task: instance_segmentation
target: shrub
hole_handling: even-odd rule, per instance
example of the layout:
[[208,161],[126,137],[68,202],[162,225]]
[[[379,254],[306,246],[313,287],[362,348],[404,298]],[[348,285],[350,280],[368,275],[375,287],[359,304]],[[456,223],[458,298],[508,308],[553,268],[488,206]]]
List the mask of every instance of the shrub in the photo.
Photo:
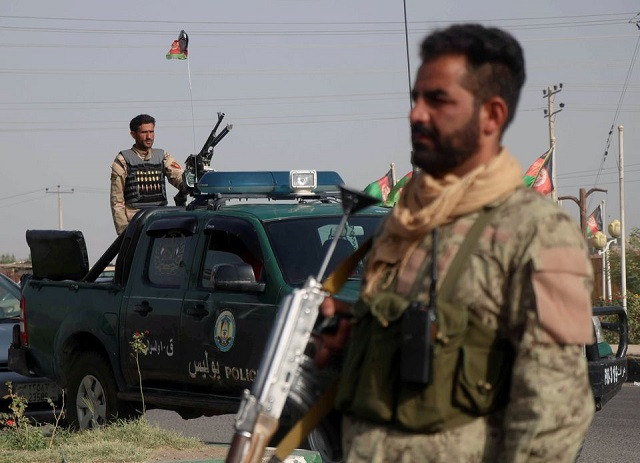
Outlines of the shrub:
[[[628,340],[629,344],[640,344],[640,295],[635,293],[627,292],[627,313],[628,335]],[[612,301],[605,304],[601,301],[596,301],[596,305],[622,305],[622,298],[619,293],[613,295]],[[618,333],[610,331],[605,331],[604,335],[607,342],[614,344],[618,344]],[[610,316],[606,317],[602,317],[602,321],[617,322],[617,317],[615,316]]]

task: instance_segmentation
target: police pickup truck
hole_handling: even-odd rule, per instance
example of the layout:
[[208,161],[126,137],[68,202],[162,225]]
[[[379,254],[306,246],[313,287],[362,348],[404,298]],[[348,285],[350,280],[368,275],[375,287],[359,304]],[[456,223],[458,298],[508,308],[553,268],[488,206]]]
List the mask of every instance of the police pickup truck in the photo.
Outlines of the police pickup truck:
[[[206,172],[197,184],[196,198],[189,206],[156,208],[141,211],[90,270],[82,233],[70,231],[27,231],[33,262],[33,276],[23,282],[22,319],[10,349],[10,368],[20,372],[32,371],[64,385],[67,393],[67,416],[72,425],[83,429],[103,424],[116,416],[129,416],[141,409],[140,378],[145,402],[149,407],[177,410],[183,417],[236,413],[244,389],[249,388],[256,377],[258,366],[281,298],[317,272],[342,215],[337,185],[343,182],[335,172],[296,171],[288,172]],[[621,308],[596,308],[596,315],[617,315],[619,321],[601,324],[598,317],[593,318],[599,342],[586,347],[592,385],[598,409],[619,391],[626,378],[626,317]],[[328,267],[330,271],[373,233],[388,209],[373,206],[349,218]],[[306,361],[301,380],[292,390],[283,418],[295,419],[309,407],[323,388],[324,378]],[[340,460],[340,438],[332,416],[310,435],[308,445],[322,453],[323,461]],[[362,269],[357,267],[338,297],[355,301]],[[617,330],[622,341],[615,355],[602,340],[601,329]],[[135,335],[142,337],[148,348],[146,355],[139,355],[140,377],[130,343]],[[94,281],[115,257],[115,273],[112,281],[98,283]]]
[[[188,207],[167,207],[142,210],[90,270],[84,240],[80,231],[27,231],[33,264],[33,276],[23,282],[22,320],[11,349],[11,367],[18,371],[32,370],[65,386],[69,424],[82,429],[101,425],[116,416],[129,416],[141,409],[140,379],[130,343],[136,333],[148,347],[146,355],[139,354],[140,374],[146,406],[175,410],[185,418],[237,412],[243,390],[252,386],[280,300],[294,288],[302,285],[309,275],[316,274],[343,215],[338,185],[343,182],[337,173],[318,171],[267,172],[208,172],[201,177],[195,199]],[[389,209],[371,206],[350,217],[337,242],[327,273],[371,235]],[[304,378],[292,392],[285,413],[292,421],[305,412],[325,386],[308,361],[305,366]],[[310,435],[308,445],[321,452],[324,462],[340,459],[340,435],[329,423]],[[339,297],[355,301],[362,268],[355,268]],[[111,282],[94,282],[114,258],[116,271]]]

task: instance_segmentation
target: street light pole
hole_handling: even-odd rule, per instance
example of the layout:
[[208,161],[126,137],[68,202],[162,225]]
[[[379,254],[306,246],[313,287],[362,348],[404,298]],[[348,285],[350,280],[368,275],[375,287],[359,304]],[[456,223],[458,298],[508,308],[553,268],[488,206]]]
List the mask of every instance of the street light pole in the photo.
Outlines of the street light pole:
[[608,191],[606,189],[596,188],[592,188],[586,192],[585,188],[580,188],[579,193],[579,199],[573,196],[563,196],[558,198],[559,202],[566,199],[574,201],[578,205],[579,209],[580,217],[580,224],[582,235],[587,239],[587,223],[586,204],[586,200],[588,196],[597,191],[606,193]]
[[602,265],[603,273],[603,299],[608,303],[610,303],[612,299],[611,272],[610,270],[609,251],[610,245],[616,242],[618,238],[610,238],[612,239],[607,239],[605,247],[597,252],[602,257],[603,261],[603,267]]

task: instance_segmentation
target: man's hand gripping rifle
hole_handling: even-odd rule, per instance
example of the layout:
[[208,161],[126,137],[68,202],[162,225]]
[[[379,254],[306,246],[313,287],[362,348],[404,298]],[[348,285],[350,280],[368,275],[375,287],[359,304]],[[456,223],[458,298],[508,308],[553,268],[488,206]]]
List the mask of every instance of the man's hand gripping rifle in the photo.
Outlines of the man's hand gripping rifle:
[[321,282],[329,262],[350,215],[379,201],[362,193],[341,187],[343,215],[317,276],[310,276],[302,288],[296,289],[282,300],[259,367],[257,376],[251,390],[245,390],[239,410],[236,416],[235,431],[226,459],[227,463],[255,463],[260,462],[265,449],[278,427],[280,417],[290,390],[298,376],[306,347],[319,314],[319,306],[329,293],[322,289]]
[[192,154],[188,156],[185,162],[185,168],[183,178],[186,191],[182,198],[182,204],[178,204],[178,198],[176,195],[176,205],[184,205],[186,202],[186,195],[192,192],[194,187],[206,171],[210,169],[210,162],[213,155],[214,148],[231,130],[233,126],[230,124],[226,125],[220,133],[216,134],[217,130],[225,116],[223,112],[217,112],[218,119],[214,127],[202,148],[198,154]]

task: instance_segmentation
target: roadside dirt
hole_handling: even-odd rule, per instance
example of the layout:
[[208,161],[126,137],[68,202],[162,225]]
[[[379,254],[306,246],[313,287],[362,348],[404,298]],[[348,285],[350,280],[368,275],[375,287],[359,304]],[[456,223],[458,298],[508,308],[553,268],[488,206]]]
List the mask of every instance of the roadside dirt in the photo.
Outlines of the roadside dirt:
[[191,449],[179,450],[171,448],[162,448],[155,450],[150,458],[146,461],[149,463],[187,461],[195,461],[202,460],[206,461],[217,460],[224,460],[227,452],[227,447],[217,446],[207,446],[201,449]]

